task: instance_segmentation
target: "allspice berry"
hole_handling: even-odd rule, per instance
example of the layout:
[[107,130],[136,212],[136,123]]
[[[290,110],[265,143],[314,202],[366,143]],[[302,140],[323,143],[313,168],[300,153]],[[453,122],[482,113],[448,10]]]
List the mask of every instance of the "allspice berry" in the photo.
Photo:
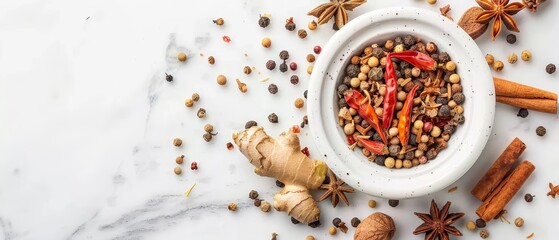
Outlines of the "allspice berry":
[[271,47],[272,43],[270,38],[266,37],[262,39],[261,43],[263,47],[267,48]]
[[306,58],[306,60],[310,63],[314,62],[315,60],[315,56],[312,54],[308,54]]
[[307,33],[306,30],[302,29],[300,29],[299,31],[298,29],[298,34],[299,38],[303,39],[307,37]]
[[252,70],[250,66],[245,66],[243,69],[243,73],[247,74],[247,75],[251,74]]
[[371,200],[368,201],[368,206],[371,208],[375,208],[377,204],[376,201],[371,199]]
[[180,147],[182,144],[182,139],[178,138],[175,138],[173,141],[173,145],[176,147]]
[[185,62],[187,60],[187,56],[184,52],[180,52],[177,57],[178,60],[182,62]]
[[260,16],[258,23],[260,27],[265,28],[270,24],[270,18],[266,16]]

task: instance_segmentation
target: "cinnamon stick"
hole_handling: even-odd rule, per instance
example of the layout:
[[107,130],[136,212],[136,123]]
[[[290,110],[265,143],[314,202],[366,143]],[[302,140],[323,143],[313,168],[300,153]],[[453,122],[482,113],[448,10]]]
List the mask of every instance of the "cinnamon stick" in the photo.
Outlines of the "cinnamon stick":
[[492,219],[503,210],[508,203],[521,188],[522,186],[535,169],[535,167],[530,161],[525,160],[521,164],[517,166],[514,170],[493,192],[482,204],[477,210],[476,213],[480,218],[487,222],[488,222]]
[[523,108],[550,113],[557,113],[557,94],[551,92],[536,88],[520,84],[495,77],[493,76],[497,103],[499,102]]
[[526,148],[526,146],[519,138],[515,138],[507,147],[503,152],[488,170],[485,174],[478,182],[472,190],[471,194],[479,200],[484,201],[493,191],[497,187],[501,181],[510,170],[515,162],[523,152]]

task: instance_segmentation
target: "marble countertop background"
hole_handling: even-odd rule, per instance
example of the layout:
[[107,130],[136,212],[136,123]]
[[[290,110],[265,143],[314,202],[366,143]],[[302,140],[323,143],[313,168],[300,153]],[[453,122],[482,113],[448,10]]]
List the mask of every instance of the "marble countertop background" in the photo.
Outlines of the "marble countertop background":
[[[467,239],[478,239],[477,233],[465,230],[466,221],[476,218],[474,211],[480,203],[468,194],[473,184],[515,136],[519,137],[529,145],[522,158],[532,160],[538,169],[508,206],[508,220],[523,216],[526,224],[522,229],[498,220],[487,225],[493,239],[524,239],[532,232],[535,239],[555,239],[559,232],[555,224],[559,211],[559,200],[546,197],[548,181],[559,185],[557,148],[559,129],[557,116],[532,111],[526,119],[519,118],[515,107],[497,104],[493,133],[485,150],[470,171],[455,184],[459,189],[453,193],[441,192],[425,197],[401,201],[397,208],[389,207],[386,200],[376,198],[379,207],[371,210],[366,204],[371,197],[361,193],[349,194],[351,206],[339,205],[334,210],[328,201],[320,202],[322,226],[314,230],[302,224],[293,225],[283,212],[262,213],[247,197],[250,190],[258,190],[262,199],[269,201],[278,189],[272,179],[255,176],[252,167],[238,151],[227,151],[225,146],[233,132],[243,129],[246,121],[255,120],[274,136],[291,126],[300,123],[306,111],[293,108],[294,99],[303,95],[309,80],[305,58],[315,45],[323,45],[334,32],[328,24],[310,33],[304,41],[282,27],[286,18],[293,16],[298,27],[305,27],[312,18],[305,13],[323,1],[265,1],[251,0],[235,1],[219,0],[197,1],[117,1],[23,0],[0,1],[0,239],[270,239],[272,231],[278,233],[280,239],[302,239],[311,233],[318,239],[351,239],[354,231],[351,227],[348,234],[328,235],[327,230],[333,217],[339,217],[347,223],[354,217],[364,218],[376,210],[393,216],[398,229],[395,239],[423,239],[410,233],[421,223],[412,212],[426,212],[432,197],[442,205],[446,200],[454,202],[450,210],[466,212],[466,217],[456,223]],[[504,71],[494,75],[559,93],[558,75],[545,73],[547,63],[559,64],[558,38],[559,4],[550,0],[536,13],[523,11],[515,16],[521,30],[516,44],[508,45],[503,34],[493,43],[486,34],[477,41],[483,53],[490,52],[506,63]],[[350,20],[368,11],[391,6],[417,6],[435,11],[449,2],[452,7],[451,15],[456,19],[468,8],[477,4],[472,0],[462,1],[439,0],[435,7],[421,0],[399,0],[395,1],[370,1],[349,14]],[[299,63],[300,84],[294,86],[289,83],[290,74],[270,73],[263,67],[267,59],[277,59],[279,50],[289,50],[293,60]],[[518,54],[526,48],[533,53],[533,61],[508,64],[505,59],[513,51]],[[210,144],[202,139],[203,125],[212,123],[218,133]],[[173,174],[175,156],[185,154],[184,172],[180,177]],[[301,134],[302,145],[310,148],[311,156],[317,152],[306,127]],[[264,30],[256,24],[261,13],[271,13],[273,22]],[[185,109],[183,101],[197,91],[202,98],[193,108]],[[248,83],[249,92],[241,95],[234,82],[237,77]],[[228,76],[228,85],[222,88],[214,82],[218,73]],[[189,60],[182,65],[174,59],[179,51],[187,52]],[[265,35],[273,40],[273,48],[265,49],[259,45]],[[280,123],[272,125],[266,120],[270,112],[278,113]],[[271,82],[278,85],[280,93],[271,96],[266,89]],[[537,137],[534,130],[541,125],[547,127],[547,136]],[[241,72],[244,65],[257,67],[253,74],[246,76]],[[174,137],[182,137],[184,144],[180,149],[171,146]],[[537,196],[529,205],[520,197],[528,192]],[[198,119],[195,112],[200,107],[207,109],[207,118]],[[211,20],[222,16],[226,22],[222,27],[215,26]],[[239,204],[238,212],[230,212],[226,208],[231,201]],[[188,199],[182,193],[195,182],[196,186]],[[199,171],[191,171],[188,166],[193,161],[198,161]],[[165,81],[165,73],[173,74],[175,81],[171,83]],[[214,66],[205,61],[211,54],[217,59]],[[231,36],[231,44],[222,42],[223,35]],[[267,83],[258,81],[270,76]]]

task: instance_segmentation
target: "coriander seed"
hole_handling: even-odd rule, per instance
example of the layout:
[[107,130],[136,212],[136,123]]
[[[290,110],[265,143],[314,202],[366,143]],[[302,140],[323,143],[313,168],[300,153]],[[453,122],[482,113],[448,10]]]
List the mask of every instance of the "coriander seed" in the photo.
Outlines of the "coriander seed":
[[181,167],[178,166],[174,168],[174,172],[176,175],[180,175],[182,172],[182,171]]
[[455,74],[451,74],[449,78],[450,83],[456,84],[456,83],[460,82],[460,76],[458,74],[454,73]]
[[534,195],[532,195],[528,193],[526,194],[525,194],[524,198],[526,202],[531,202],[533,201]]
[[356,217],[355,217],[351,219],[351,225],[356,228],[358,227],[358,225],[362,222]]
[[335,235],[337,232],[336,228],[334,226],[330,226],[332,227],[329,227],[328,232],[330,235]]
[[313,20],[312,21],[308,23],[308,29],[312,31],[313,31],[314,29],[315,31],[318,26],[317,22]]
[[266,16],[262,16],[262,14],[259,19],[258,23],[260,27],[265,28],[270,24],[270,18]]
[[185,106],[188,107],[192,107],[194,103],[194,101],[190,98],[189,98],[185,100]]
[[276,66],[276,62],[272,60],[268,60],[266,63],[266,68],[269,70],[273,70]]
[[261,40],[261,44],[264,48],[268,48],[271,47],[272,43],[271,39],[267,37],[266,37]]
[[503,62],[501,61],[497,61],[495,62],[494,62],[493,66],[493,70],[498,71],[496,72],[501,72],[503,70],[504,66]]
[[271,204],[269,202],[265,201],[263,201],[260,206],[261,211],[264,212],[270,212],[271,208]]
[[536,134],[539,136],[544,136],[546,133],[546,128],[542,126],[540,126],[536,128]]
[[182,155],[177,157],[176,158],[176,163],[178,164],[182,164],[184,161],[184,157],[186,156]]
[[368,206],[371,208],[375,208],[377,204],[375,200],[372,199],[368,201]]
[[196,102],[199,101],[200,97],[198,93],[193,93],[192,96],[192,100]]
[[307,62],[312,63],[315,61],[315,56],[312,54],[308,54],[306,58]]
[[399,200],[389,200],[389,205],[392,207],[397,207],[399,204]]
[[198,118],[204,118],[206,114],[206,110],[203,108],[199,108],[198,112],[197,113]]
[[507,59],[510,64],[515,64],[517,62],[518,58],[516,54],[515,53],[511,53],[508,57],[508,59]]
[[298,37],[302,39],[306,38],[307,37],[307,33],[306,30],[302,29],[299,29],[298,32]]
[[294,103],[295,107],[299,109],[303,107],[304,105],[304,100],[300,98],[297,98]]
[[257,122],[255,121],[251,121],[253,120],[246,122],[245,127],[245,129],[248,129],[254,126],[257,126]]
[[268,119],[270,123],[278,123],[278,116],[274,113],[272,113],[268,115]]
[[304,239],[307,240],[315,240],[314,236],[310,235],[309,235]]
[[522,60],[526,61],[530,61],[531,57],[532,57],[532,53],[530,51],[526,50],[524,50],[523,52],[522,50],[521,56]]
[[208,63],[213,65],[215,62],[215,58],[213,56],[209,56],[208,59]]
[[278,92],[278,88],[277,85],[273,84],[270,84],[268,87],[268,89],[269,93],[274,94],[275,94]]
[[173,81],[173,76],[169,74],[165,73],[166,77],[166,81],[171,82]]
[[249,66],[244,66],[243,71],[243,73],[247,75],[251,74],[252,70]]
[[296,26],[296,25],[293,21],[293,17],[291,17],[286,20],[285,28],[289,31],[291,31],[295,30]]
[[516,35],[512,34],[508,34],[506,37],[506,41],[510,44],[514,44],[515,43],[517,39],[516,40]]
[[485,239],[489,237],[489,233],[486,229],[482,229],[480,232],[480,237],[483,239]]
[[180,147],[182,144],[182,139],[178,138],[175,138],[173,141],[173,145],[176,147]]
[[494,56],[491,54],[486,54],[485,58],[487,63],[489,64],[487,65],[493,65],[494,63]]
[[556,66],[553,64],[551,63],[547,65],[546,68],[546,72],[549,74],[553,74],[556,70]]
[[230,203],[228,206],[228,210],[231,211],[236,211],[237,209],[237,204],[235,203]]
[[180,52],[177,56],[177,59],[181,62],[185,62],[187,60],[187,56],[184,52]]
[[216,80],[219,85],[225,85],[227,81],[227,78],[223,75],[218,75]]
[[456,68],[456,63],[454,61],[450,61],[446,63],[445,66],[446,70],[449,71],[454,71]]
[[524,220],[522,218],[518,217],[519,218],[516,218],[514,222],[515,224],[515,226],[520,227],[522,227],[524,223]]
[[253,190],[252,189],[249,193],[249,198],[254,200],[254,199],[258,198],[259,195],[257,191]]
[[224,19],[222,18],[217,18],[219,19],[213,20],[214,24],[215,24],[219,26],[223,25],[224,23]]
[[517,116],[522,118],[526,118],[529,114],[528,110],[525,108],[520,108],[518,113]]
[[209,124],[205,124],[204,129],[204,131],[208,133],[212,133],[214,129],[213,126],[214,125]]
[[472,221],[468,221],[466,227],[468,230],[473,231],[476,229],[476,226],[474,222]]

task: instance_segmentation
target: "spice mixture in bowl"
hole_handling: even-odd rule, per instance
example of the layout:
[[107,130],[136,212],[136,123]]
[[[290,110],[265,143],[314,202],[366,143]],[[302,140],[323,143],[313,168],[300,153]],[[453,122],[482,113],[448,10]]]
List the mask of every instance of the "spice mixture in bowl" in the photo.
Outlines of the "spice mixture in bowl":
[[335,34],[324,48],[314,67],[309,90],[308,104],[309,126],[324,160],[332,170],[354,188],[375,196],[397,199],[422,196],[445,188],[462,176],[475,162],[488,140],[493,122],[495,102],[493,82],[490,71],[481,52],[473,40],[455,23],[436,13],[416,8],[391,8],[370,12],[355,19]]
[[369,160],[387,168],[409,168],[426,163],[447,147],[450,138],[457,126],[465,122],[463,105],[465,99],[457,70],[457,65],[446,52],[439,52],[436,44],[432,42],[424,43],[421,39],[409,34],[404,36],[400,36],[367,46],[360,54],[351,56],[350,63],[346,66],[342,82],[337,86],[338,104],[338,123],[343,129],[348,144],[353,151],[357,148]]

